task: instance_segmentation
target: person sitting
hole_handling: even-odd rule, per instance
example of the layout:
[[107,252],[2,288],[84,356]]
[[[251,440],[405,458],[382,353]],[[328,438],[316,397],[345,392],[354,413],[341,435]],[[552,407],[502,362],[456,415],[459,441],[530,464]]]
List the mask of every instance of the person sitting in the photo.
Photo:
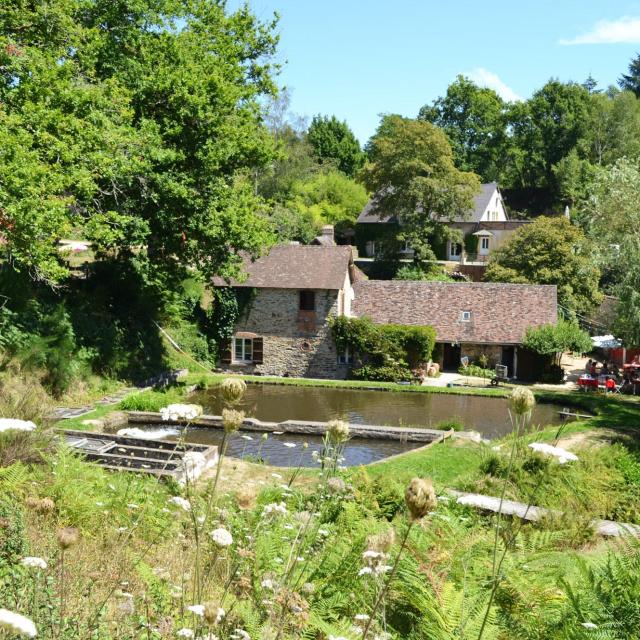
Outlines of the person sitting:
[[592,361],[590,370],[589,372],[591,376],[595,378],[597,375],[597,371],[596,369],[597,363],[596,361]]
[[608,375],[609,373],[608,361],[604,361],[602,366],[600,374],[603,375]]
[[616,388],[616,383],[612,377],[607,377],[605,384],[606,392],[609,393],[615,392]]
[[590,375],[591,371],[592,361],[590,357],[586,364],[585,368],[585,372]]

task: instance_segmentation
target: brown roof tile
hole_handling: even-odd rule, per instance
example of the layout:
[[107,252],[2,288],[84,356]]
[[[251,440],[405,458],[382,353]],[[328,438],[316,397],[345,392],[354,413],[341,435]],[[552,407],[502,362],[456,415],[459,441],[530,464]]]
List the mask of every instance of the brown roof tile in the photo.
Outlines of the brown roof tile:
[[[276,245],[268,254],[253,261],[245,261],[244,271],[249,275],[244,282],[231,281],[232,286],[264,288],[311,289],[340,290],[343,286],[346,274],[352,261],[352,247],[346,246]],[[214,285],[223,287],[226,283],[219,278],[214,278]]]
[[[528,327],[557,322],[557,291],[555,285],[527,285],[492,283],[454,283],[407,281],[381,281],[371,280],[358,282],[354,285],[355,297],[352,308],[353,314],[360,317],[366,316],[378,324],[394,323],[410,325],[429,325],[435,327],[438,342],[480,343],[489,344],[521,344]],[[471,319],[466,321],[461,320],[463,311],[471,311]]]

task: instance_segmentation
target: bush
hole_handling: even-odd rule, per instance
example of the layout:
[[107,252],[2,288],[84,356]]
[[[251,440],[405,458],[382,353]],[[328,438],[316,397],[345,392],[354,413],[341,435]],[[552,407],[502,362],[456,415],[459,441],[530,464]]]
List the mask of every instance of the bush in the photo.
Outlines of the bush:
[[180,390],[174,388],[164,391],[144,391],[127,397],[120,402],[118,406],[120,410],[131,411],[144,411],[157,412],[162,408],[173,403],[178,403],[184,400],[183,396]]
[[491,378],[495,375],[495,371],[491,369],[485,368],[475,364],[471,364],[466,367],[462,366],[458,369],[458,373],[462,375],[469,376],[485,378]]
[[444,430],[463,431],[465,430],[465,426],[462,421],[456,418],[451,418],[440,421],[436,426],[436,429]]
[[377,366],[373,365],[364,365],[359,368],[353,369],[351,373],[355,379],[361,380],[380,381],[395,382],[410,381],[414,380],[414,376],[409,368],[401,363]]

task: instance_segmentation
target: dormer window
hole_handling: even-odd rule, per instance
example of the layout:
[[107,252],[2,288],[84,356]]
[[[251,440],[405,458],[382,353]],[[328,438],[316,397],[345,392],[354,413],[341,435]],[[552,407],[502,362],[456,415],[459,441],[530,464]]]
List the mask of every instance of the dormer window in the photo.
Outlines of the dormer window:
[[471,320],[471,311],[462,311],[461,314],[461,321],[464,322],[470,322]]

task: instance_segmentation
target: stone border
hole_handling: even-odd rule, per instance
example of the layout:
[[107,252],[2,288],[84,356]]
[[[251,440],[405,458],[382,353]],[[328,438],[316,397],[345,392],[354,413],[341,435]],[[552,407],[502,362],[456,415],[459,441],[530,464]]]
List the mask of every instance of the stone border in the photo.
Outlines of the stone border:
[[[448,431],[429,429],[356,424],[349,423],[351,437],[367,439],[394,440],[402,442],[422,442],[426,443],[441,442],[453,435],[453,430]],[[327,429],[327,422],[288,420],[280,423],[262,421],[252,418],[246,418],[243,422],[241,428],[246,431],[267,432],[280,431],[286,433],[316,435],[323,436]],[[142,424],[153,425],[166,424],[159,412],[127,411],[129,424]],[[209,428],[223,428],[222,416],[204,415],[190,422],[180,420],[175,424]]]

